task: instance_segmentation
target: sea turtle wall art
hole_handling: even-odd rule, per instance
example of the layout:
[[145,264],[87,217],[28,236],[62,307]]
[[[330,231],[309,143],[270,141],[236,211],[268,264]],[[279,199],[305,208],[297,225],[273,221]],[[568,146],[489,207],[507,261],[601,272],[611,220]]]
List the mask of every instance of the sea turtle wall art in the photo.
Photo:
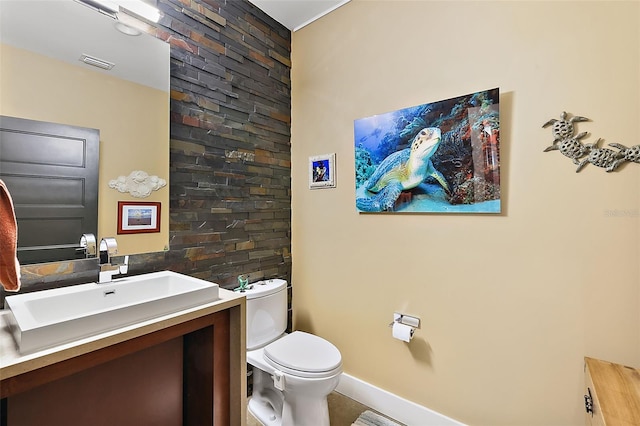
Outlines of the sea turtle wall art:
[[495,88],[449,99],[355,120],[354,125],[355,154],[356,207],[359,212],[436,213],[500,213],[500,165],[499,148],[500,132],[499,109],[499,89]]

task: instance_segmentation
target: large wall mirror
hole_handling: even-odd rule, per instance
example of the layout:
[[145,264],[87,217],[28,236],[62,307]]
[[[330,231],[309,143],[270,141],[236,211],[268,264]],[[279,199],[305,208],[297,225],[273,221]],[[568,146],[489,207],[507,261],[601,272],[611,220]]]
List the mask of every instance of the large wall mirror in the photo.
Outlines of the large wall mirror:
[[[0,8],[0,115],[99,130],[98,211],[96,238],[116,237],[120,255],[168,250],[169,220],[169,184],[143,199],[109,187],[109,182],[129,175],[134,171],[141,171],[168,181],[169,167],[169,45],[155,37],[122,25],[122,22],[74,0],[49,0],[43,1],[1,0]],[[119,201],[160,203],[159,231],[118,234],[118,205]],[[104,70],[80,61],[83,54],[115,64],[111,70]]]

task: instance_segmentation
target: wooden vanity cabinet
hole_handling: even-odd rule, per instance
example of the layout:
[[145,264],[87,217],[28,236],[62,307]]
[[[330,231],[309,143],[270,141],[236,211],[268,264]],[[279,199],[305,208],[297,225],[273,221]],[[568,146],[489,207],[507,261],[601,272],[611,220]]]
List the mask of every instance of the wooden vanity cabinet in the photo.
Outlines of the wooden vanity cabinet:
[[585,417],[585,424],[589,426],[640,426],[640,370],[631,367],[591,358],[585,357]]
[[27,425],[134,425],[149,424],[170,426],[177,425],[245,425],[246,366],[243,355],[244,339],[244,306],[240,305],[192,319],[94,350],[10,377],[3,377],[0,384],[0,426]]

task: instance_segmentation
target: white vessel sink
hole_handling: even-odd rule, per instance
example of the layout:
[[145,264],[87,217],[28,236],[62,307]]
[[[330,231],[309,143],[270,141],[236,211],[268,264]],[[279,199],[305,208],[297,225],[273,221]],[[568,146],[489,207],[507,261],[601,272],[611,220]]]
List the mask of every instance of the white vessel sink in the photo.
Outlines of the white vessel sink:
[[125,277],[109,283],[98,284],[92,283],[5,297],[5,308],[10,310],[9,321],[13,334],[21,353],[26,353],[65,343],[189,308],[219,300],[219,288],[217,284],[169,271],[164,271],[129,277]]

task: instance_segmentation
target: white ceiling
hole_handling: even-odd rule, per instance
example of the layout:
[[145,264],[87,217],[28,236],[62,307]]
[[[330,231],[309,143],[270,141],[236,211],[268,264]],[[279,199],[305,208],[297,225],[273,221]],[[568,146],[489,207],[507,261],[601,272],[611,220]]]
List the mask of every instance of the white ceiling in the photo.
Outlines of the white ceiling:
[[[0,0],[0,41],[18,48],[25,49],[46,56],[84,67],[93,71],[104,73],[162,90],[169,91],[169,69],[167,62],[169,51],[168,44],[148,35],[128,36],[116,30],[115,26],[117,21],[88,7],[71,0]],[[79,61],[80,54],[86,54],[117,64],[110,72],[87,65]]]
[[351,0],[248,0],[290,30],[295,31],[343,5]]
[[[114,30],[114,20],[72,0],[0,0],[0,41],[12,45],[71,63],[85,65],[78,61],[80,54],[85,53],[117,64],[112,71],[105,71],[95,68],[90,68],[98,72],[102,72],[165,90],[168,86],[168,67],[161,66],[154,62],[157,58],[163,58],[167,55],[157,49],[167,45],[151,37],[131,37]],[[350,0],[249,0],[254,4],[291,31],[295,31],[343,5]],[[149,69],[162,70],[156,74],[150,74]],[[146,64],[150,67],[140,67],[139,64]],[[142,59],[137,61],[132,58]]]

